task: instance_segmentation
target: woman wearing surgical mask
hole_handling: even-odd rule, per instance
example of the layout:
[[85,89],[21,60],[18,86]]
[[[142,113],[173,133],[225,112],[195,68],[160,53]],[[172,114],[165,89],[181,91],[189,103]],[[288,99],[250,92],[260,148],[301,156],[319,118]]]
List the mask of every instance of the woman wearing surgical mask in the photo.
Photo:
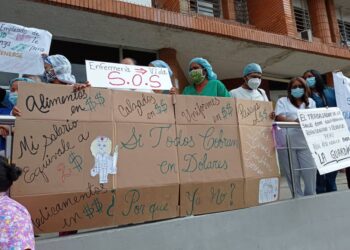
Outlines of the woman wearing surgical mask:
[[[293,170],[295,197],[299,197],[303,196],[316,194],[316,166],[303,134],[301,128],[288,128],[288,131],[283,130],[284,139],[287,131],[290,140],[291,156],[290,154],[291,162],[291,167]],[[291,122],[298,122],[297,110],[302,109],[307,109],[316,108],[316,104],[308,95],[309,90],[304,79],[300,77],[298,77],[291,80],[288,85],[288,96],[281,98],[277,101],[275,111],[276,117],[276,121]],[[290,189],[293,190],[291,174],[289,166],[289,158],[287,149],[278,149],[278,153],[281,170],[285,172]],[[304,190],[302,190],[300,179],[304,180]]]
[[231,90],[230,93],[231,97],[237,98],[238,99],[242,99],[260,101],[269,101],[264,90],[259,88],[260,84],[261,84],[262,70],[259,64],[253,63],[249,63],[251,64],[246,65],[243,71],[243,74],[244,82],[242,86],[238,88]]
[[[336,101],[335,92],[333,88],[326,86],[325,82],[319,72],[311,69],[306,71],[303,75],[303,77],[306,81],[307,84],[311,91],[310,97],[315,101],[317,108],[330,107],[336,107],[337,105]],[[336,181],[337,171],[335,171],[330,173],[322,175],[321,176],[318,172],[317,175],[316,190],[317,194],[328,192],[337,191]]]
[[[212,67],[206,59],[202,58],[195,58],[190,61],[189,68],[189,75],[190,85],[186,86],[182,94],[185,95],[213,96],[222,97],[230,97],[229,93],[224,85],[221,81],[217,80],[217,76],[213,71]],[[173,89],[169,92],[172,94],[174,93]]]
[[[72,73],[71,64],[65,56],[61,55],[53,55],[49,56],[43,53],[42,57],[44,62],[44,67],[45,69],[43,77],[45,82],[48,83],[65,85],[69,85],[73,86],[73,91],[78,91],[87,87],[91,86],[88,82],[80,83],[76,83],[76,79]],[[21,111],[16,105],[12,112],[14,116],[21,116]]]

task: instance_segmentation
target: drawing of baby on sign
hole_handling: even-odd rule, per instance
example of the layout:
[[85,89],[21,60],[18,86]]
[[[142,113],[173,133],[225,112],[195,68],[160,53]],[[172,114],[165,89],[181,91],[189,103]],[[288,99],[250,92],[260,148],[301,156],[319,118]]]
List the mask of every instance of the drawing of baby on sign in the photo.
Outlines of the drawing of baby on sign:
[[111,154],[112,146],[112,140],[105,136],[98,136],[92,143],[90,148],[93,156],[94,156],[95,160],[94,166],[91,170],[91,176],[94,177],[99,174],[99,182],[102,184],[108,183],[108,175],[111,174],[113,175],[117,173],[118,146],[116,146],[112,156]]

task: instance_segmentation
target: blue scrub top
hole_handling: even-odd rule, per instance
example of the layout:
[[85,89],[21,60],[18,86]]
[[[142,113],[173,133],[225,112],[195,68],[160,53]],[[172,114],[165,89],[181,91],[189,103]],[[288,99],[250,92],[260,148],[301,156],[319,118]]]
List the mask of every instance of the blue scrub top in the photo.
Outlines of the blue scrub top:
[[320,108],[328,106],[329,107],[337,107],[335,93],[334,88],[326,87],[325,88],[323,92],[324,94],[324,98],[325,98],[327,102],[327,106],[326,104],[323,99],[322,99],[318,93],[313,93],[311,94],[311,98],[315,101],[317,109],[318,108]]

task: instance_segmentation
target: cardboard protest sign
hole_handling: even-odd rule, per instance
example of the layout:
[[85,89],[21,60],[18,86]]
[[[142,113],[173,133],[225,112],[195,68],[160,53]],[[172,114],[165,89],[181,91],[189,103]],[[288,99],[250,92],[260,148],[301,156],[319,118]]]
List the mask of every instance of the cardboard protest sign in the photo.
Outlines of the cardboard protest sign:
[[44,71],[44,64],[42,58],[42,54],[49,54],[49,52],[52,36],[50,32],[34,28],[30,28],[10,23],[0,22],[0,71],[14,73],[41,75]]
[[278,199],[279,183],[279,170],[277,165],[275,148],[272,133],[272,120],[268,117],[272,111],[272,103],[268,102],[254,101],[237,99],[236,102],[240,139],[242,144],[241,149],[243,169],[245,180],[245,189],[244,194],[245,202],[245,206],[249,207],[263,203],[275,201]]
[[114,119],[117,121],[116,126],[117,130],[116,140],[119,147],[117,187],[117,198],[118,202],[117,211],[117,220],[119,225],[177,217],[179,214],[178,208],[179,186],[176,133],[174,115],[174,111],[171,96],[165,95],[149,94],[133,92],[119,92],[115,91],[114,95]]
[[19,97],[17,105],[21,111],[23,119],[47,119],[62,120],[73,119],[83,121],[90,121],[88,120],[101,121],[112,120],[112,109],[111,90],[96,88],[88,88],[78,91],[74,91],[72,86],[61,85],[43,84],[36,83],[34,84],[20,83],[18,93]]
[[95,87],[99,87],[117,89],[139,89],[141,90],[150,89],[169,90],[172,86],[172,85],[168,70],[165,68],[149,67],[143,66],[129,65],[113,63],[93,61],[86,60],[86,64],[87,80]]
[[338,73],[333,73],[334,87],[336,97],[337,105],[339,108],[343,113],[344,118],[350,131],[350,80],[348,77],[344,76],[342,72],[336,72]]
[[182,216],[207,213],[230,210],[243,207],[243,177],[240,153],[240,144],[237,125],[235,105],[234,99],[227,98],[184,96],[177,96],[175,105],[179,164],[180,182],[180,212]]
[[[21,178],[21,182],[13,187],[12,192],[15,196],[32,195],[50,194],[82,191],[82,187],[86,187],[85,183],[88,182],[97,186],[101,183],[98,177],[91,176],[91,169],[93,168],[96,154],[92,148],[94,140],[99,139],[103,136],[103,140],[112,142],[114,135],[114,128],[112,122],[81,122],[76,120],[68,121],[60,121],[48,120],[44,123],[40,120],[33,120],[17,119],[16,124],[16,129],[21,135],[15,136],[14,141],[14,148],[13,161],[24,170]],[[115,185],[115,181],[113,175],[109,175],[107,181],[103,183],[106,188],[112,189]],[[112,145],[109,145],[109,155],[113,154]]]
[[237,124],[237,120],[235,108],[234,104],[236,104],[231,100],[226,98],[212,97],[202,97],[184,96],[178,95],[175,100],[176,102],[175,114],[176,120],[176,124],[213,124],[211,125],[220,124]]
[[316,109],[312,109],[298,110],[298,116],[302,130],[309,148],[314,159],[317,167],[320,174],[324,174],[338,170],[350,166],[350,134],[343,116],[339,108],[318,108]]
[[19,88],[19,99],[18,104],[23,116],[16,121],[13,158],[14,163],[23,168],[23,174],[10,191],[13,198],[25,205],[31,214],[36,232],[41,233],[137,223],[164,219],[195,214],[201,214],[236,209],[276,200],[278,196],[279,177],[271,132],[271,123],[268,119],[268,115],[272,110],[271,104],[267,103],[236,100],[231,98],[177,96],[174,110],[173,96],[146,93],[119,91],[96,88],[88,88],[74,93],[71,86],[30,84],[21,84]]
[[88,185],[86,192],[68,193],[62,193],[53,195],[25,196],[15,197],[15,199],[27,208],[31,215],[34,229],[36,234],[54,232],[61,232],[87,228],[94,228],[111,226],[116,225],[115,208],[116,210],[116,199],[115,190],[109,190],[101,186]]
[[114,119],[116,122],[157,123],[175,123],[174,110],[172,99],[171,95],[159,95],[147,93],[133,92],[117,91],[113,91],[113,105]]
[[[118,155],[118,148],[115,142],[115,126],[112,120],[111,111],[96,116],[96,120],[85,111],[83,119],[71,117],[72,100],[64,102],[55,102],[53,106],[47,107],[47,113],[36,110],[33,114],[33,119],[29,119],[31,114],[27,109],[23,109],[23,118],[16,119],[16,128],[13,146],[13,162],[23,169],[23,173],[19,180],[14,184],[10,195],[26,206],[31,214],[36,232],[49,232],[98,227],[115,224],[116,194],[115,195]],[[41,89],[32,85],[31,96],[47,101],[51,98],[64,96],[72,88],[52,85],[45,86]],[[20,103],[24,103],[28,97],[21,84],[19,91]],[[54,117],[53,110],[60,111],[55,114],[57,119],[48,119],[44,116]],[[86,92],[90,92],[99,91],[98,89],[90,89]],[[88,112],[95,112],[95,109]]]

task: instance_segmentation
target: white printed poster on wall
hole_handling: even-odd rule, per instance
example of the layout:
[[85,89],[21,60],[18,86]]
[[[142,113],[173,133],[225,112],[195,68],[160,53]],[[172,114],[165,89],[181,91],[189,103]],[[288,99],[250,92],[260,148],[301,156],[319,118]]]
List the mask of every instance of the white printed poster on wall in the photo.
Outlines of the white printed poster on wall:
[[341,169],[345,168],[350,166],[350,133],[344,118],[342,112],[339,108],[319,108],[313,109],[298,110],[298,116],[302,130],[317,167],[321,175]]
[[277,178],[267,178],[265,179],[261,179],[259,183],[259,204],[276,201],[278,200],[279,186],[279,179]]
[[30,28],[10,23],[0,22],[0,71],[4,72],[24,74],[41,75],[44,71],[44,64],[42,58],[42,54],[49,54],[50,47],[52,38],[52,34],[48,31],[34,28]]
[[334,73],[333,74],[334,86],[336,97],[337,105],[343,113],[343,115],[345,119],[349,129],[350,131],[350,78],[344,76],[342,72],[336,72]]
[[112,63],[93,61],[86,60],[86,65],[87,79],[93,87],[98,87],[116,89],[149,90],[154,89],[165,90],[169,90],[172,86],[172,85],[168,70],[165,68],[150,67],[144,66],[126,65],[122,64]]

